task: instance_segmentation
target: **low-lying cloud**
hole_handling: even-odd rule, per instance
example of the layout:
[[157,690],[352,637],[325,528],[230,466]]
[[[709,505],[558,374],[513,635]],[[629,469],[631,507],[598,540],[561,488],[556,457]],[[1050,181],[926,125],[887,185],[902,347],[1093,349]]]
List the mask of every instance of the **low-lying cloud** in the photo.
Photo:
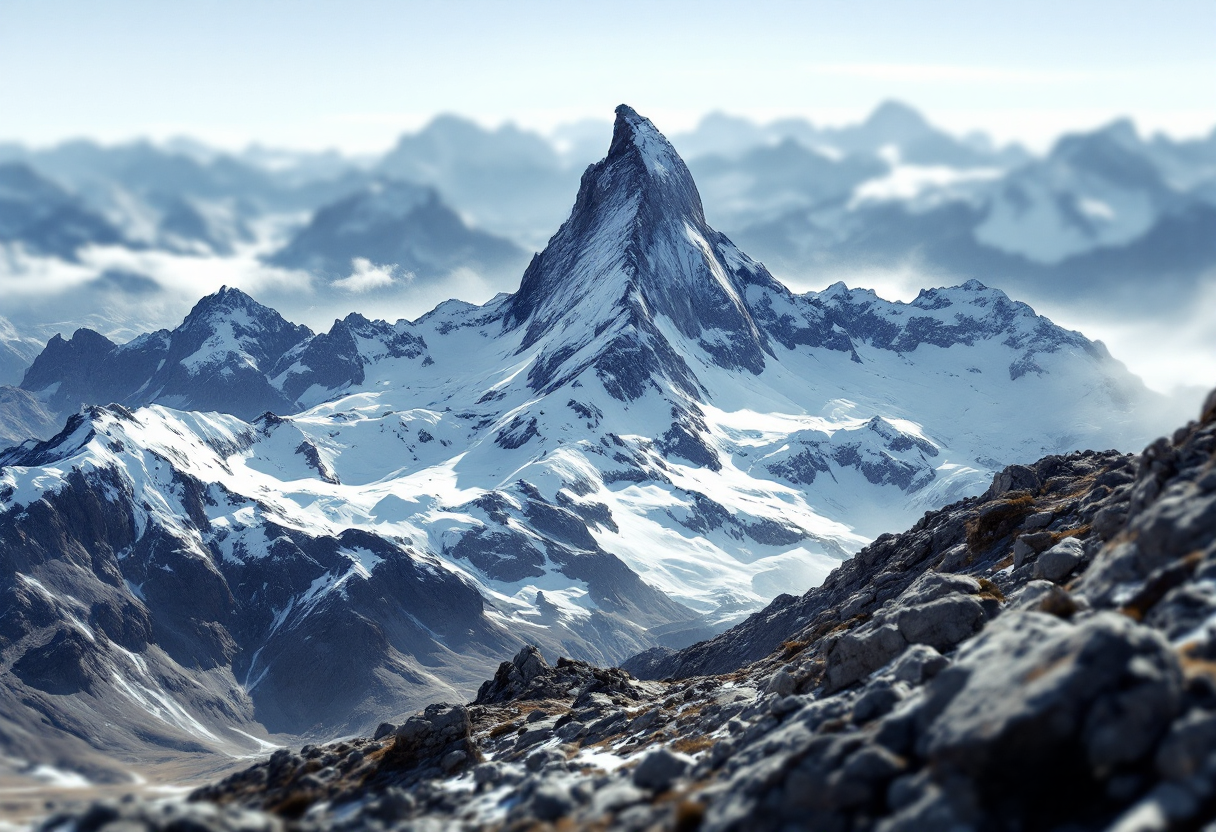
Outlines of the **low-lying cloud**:
[[413,273],[394,265],[377,265],[365,258],[353,258],[352,263],[352,272],[349,276],[333,281],[333,287],[346,292],[358,294],[378,289],[384,289],[400,282],[408,283],[414,280]]

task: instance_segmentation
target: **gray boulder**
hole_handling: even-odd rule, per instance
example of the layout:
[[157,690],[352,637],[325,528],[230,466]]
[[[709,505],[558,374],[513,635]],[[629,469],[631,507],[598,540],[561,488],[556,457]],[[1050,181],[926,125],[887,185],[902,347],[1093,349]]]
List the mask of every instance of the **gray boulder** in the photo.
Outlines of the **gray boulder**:
[[634,770],[632,780],[637,787],[659,791],[665,790],[676,780],[683,776],[692,765],[692,758],[664,747],[660,747],[646,755]]
[[903,651],[907,645],[907,641],[896,626],[888,624],[865,632],[850,632],[839,638],[827,653],[826,679],[829,690],[834,691],[847,686],[885,665]]
[[909,647],[894,663],[891,669],[894,679],[914,685],[918,685],[936,675],[949,664],[949,660],[928,644],[917,644]]
[[895,603],[896,608],[928,603],[952,594],[974,594],[980,591],[979,581],[969,576],[928,571],[921,575],[898,596]]
[[966,595],[954,594],[902,610],[894,618],[902,637],[910,644],[925,644],[940,650],[949,649],[981,629],[986,617],[982,604],[976,598]]
[[797,684],[795,679],[787,670],[781,669],[770,680],[766,688],[766,693],[775,693],[780,696],[787,696],[795,692]]
[[1023,778],[1049,778],[1070,767],[1087,769],[1092,777],[1106,777],[1115,766],[1141,760],[1155,747],[1179,709],[1182,677],[1174,651],[1160,634],[1116,613],[1099,613],[1075,625],[1038,612],[1011,612],[994,622],[930,683],[918,752],[942,770],[954,770],[1004,786],[1008,777],[1016,773]]
[[1059,581],[1071,573],[1084,559],[1084,548],[1081,542],[1075,538],[1066,538],[1041,554],[1035,563],[1034,570],[1034,578],[1052,581]]

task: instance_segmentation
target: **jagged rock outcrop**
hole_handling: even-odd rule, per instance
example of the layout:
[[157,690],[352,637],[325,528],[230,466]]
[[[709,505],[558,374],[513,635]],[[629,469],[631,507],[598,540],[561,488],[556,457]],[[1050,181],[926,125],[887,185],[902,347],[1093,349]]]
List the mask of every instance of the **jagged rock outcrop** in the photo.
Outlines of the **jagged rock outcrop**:
[[637,698],[636,687],[628,674],[618,669],[600,669],[586,663],[561,658],[554,669],[546,663],[538,647],[529,644],[509,662],[503,662],[493,678],[481,685],[474,703],[478,705],[502,704],[506,702],[564,698],[576,689],[579,697],[593,693],[614,693],[630,698]]

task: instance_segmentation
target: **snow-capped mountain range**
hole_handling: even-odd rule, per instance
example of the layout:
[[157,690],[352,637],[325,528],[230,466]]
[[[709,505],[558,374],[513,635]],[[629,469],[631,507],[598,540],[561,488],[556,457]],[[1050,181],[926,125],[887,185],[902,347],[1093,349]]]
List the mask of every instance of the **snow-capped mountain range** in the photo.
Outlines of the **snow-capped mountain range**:
[[[52,328],[65,337],[104,299],[107,336],[130,327],[134,300],[142,304],[137,329],[156,329],[178,318],[201,292],[173,276],[196,271],[232,274],[227,281],[266,295],[267,271],[283,287],[272,303],[316,327],[315,304],[299,301],[345,277],[346,308],[374,317],[394,270],[449,282],[455,295],[480,300],[513,287],[521,252],[541,249],[577,191],[580,174],[610,134],[610,123],[588,122],[566,126],[548,137],[509,124],[492,130],[451,115],[438,117],[377,159],[253,149],[233,155],[184,141],[103,146],[80,140],[41,150],[0,143],[0,159],[27,171],[0,173],[20,189],[18,224],[0,222],[0,281],[11,284],[6,314],[27,338]],[[886,102],[859,124],[832,128],[793,118],[762,124],[714,113],[674,141],[698,180],[711,222],[783,278],[814,287],[876,271],[915,272],[938,284],[977,278],[1033,303],[1081,300],[1108,313],[1145,300],[1141,287],[1152,280],[1151,302],[1159,313],[1195,301],[1216,265],[1216,133],[1192,140],[1141,136],[1127,120],[1061,138],[1047,154],[1033,154],[1015,145],[998,147],[981,134],[954,137],[905,104]],[[376,190],[397,179],[400,189],[435,188],[436,209],[404,217],[400,201]],[[33,217],[54,214],[70,205],[75,220],[54,223],[55,239]],[[86,309],[66,312],[85,286],[108,290]],[[42,282],[45,304],[28,302],[33,273],[59,276]],[[400,296],[424,295],[428,281],[401,281],[393,288]],[[433,299],[412,307],[411,317],[434,305]],[[378,283],[379,293],[346,291]],[[470,295],[469,272],[483,280]],[[99,280],[108,273],[125,275],[125,281]]]
[[[694,179],[675,149],[649,121],[622,105],[607,156],[584,172],[571,216],[524,272],[518,291],[478,306],[451,300],[415,321],[381,322],[352,315],[317,335],[231,288],[203,299],[180,326],[116,345],[91,330],[51,342],[25,375],[23,389],[60,411],[87,405],[54,437],[0,453],[0,641],[5,753],[31,760],[84,755],[81,737],[120,756],[155,746],[247,752],[265,732],[333,736],[433,699],[465,697],[503,655],[527,640],[555,653],[611,664],[654,645],[681,646],[720,630],[784,591],[803,591],[869,540],[935,507],[981,490],[1006,463],[1077,448],[1135,447],[1146,440],[1143,417],[1154,397],[1101,347],[975,280],[898,304],[838,284],[820,293],[794,294],[707,223]],[[63,728],[28,730],[44,718]]]
[[[917,159],[896,145],[888,146],[877,173],[875,156],[849,155],[830,160],[797,142],[755,149],[740,157],[707,157],[693,165],[721,224],[731,236],[783,274],[804,275],[837,271],[910,268],[941,277],[983,275],[986,281],[1034,299],[1065,299],[1119,309],[1144,301],[1146,281],[1158,287],[1149,302],[1164,311],[1193,297],[1216,266],[1216,204],[1210,194],[1216,171],[1216,133],[1205,139],[1174,143],[1160,137],[1143,141],[1129,122],[1120,121],[1093,132],[1064,136],[1042,158],[1024,157],[1014,164],[992,157]],[[797,172],[793,179],[773,181],[777,169]]]

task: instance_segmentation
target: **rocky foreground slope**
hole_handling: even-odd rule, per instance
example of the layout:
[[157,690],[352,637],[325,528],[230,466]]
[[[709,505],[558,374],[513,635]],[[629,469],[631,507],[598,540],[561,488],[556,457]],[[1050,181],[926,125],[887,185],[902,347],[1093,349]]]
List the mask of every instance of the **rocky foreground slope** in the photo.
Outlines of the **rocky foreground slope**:
[[533,647],[503,664],[470,705],[436,704],[399,725],[383,724],[373,737],[277,752],[266,761],[193,794],[187,803],[96,805],[83,816],[51,818],[43,829],[171,828],[214,829],[749,829],[884,830],[1208,829],[1216,811],[1216,398],[1213,392],[1200,418],[1136,456],[1088,451],[1003,470],[985,494],[929,513],[908,532],[882,537],[801,598],[785,597],[718,638],[669,655],[639,657],[631,664],[641,675],[670,674],[658,682],[562,659],[550,667]]

